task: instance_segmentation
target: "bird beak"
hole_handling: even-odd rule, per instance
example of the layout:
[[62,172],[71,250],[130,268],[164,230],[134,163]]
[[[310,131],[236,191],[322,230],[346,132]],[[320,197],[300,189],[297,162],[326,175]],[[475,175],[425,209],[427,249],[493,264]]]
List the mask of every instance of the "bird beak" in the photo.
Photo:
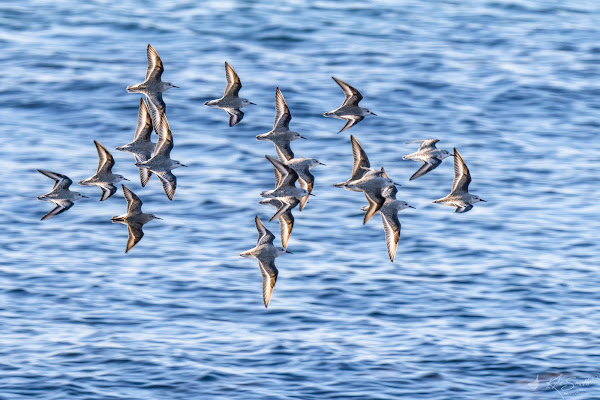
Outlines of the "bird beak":
[[321,165],[325,166],[327,165],[321,162],[317,161],[317,163]]
[[307,138],[303,136],[300,136],[300,138],[307,140]]
[[286,249],[286,253],[293,254],[293,253],[289,251]]
[[248,103],[251,105],[258,105],[256,103],[250,102]]
[[393,182],[393,185],[398,187],[402,186],[401,185],[395,182]]
[[156,219],[162,220],[162,218],[158,217],[153,217]]
[[455,154],[451,153],[450,156],[455,156]]
[[481,202],[488,202],[486,200],[480,199]]
[[175,88],[180,88],[180,87],[173,85],[171,86]]
[[88,196],[82,195],[80,196],[83,198],[90,198]]
[[370,112],[371,114],[376,116],[378,115],[372,112]]
[[186,167],[188,167],[188,165],[181,164],[181,166]]
[[310,193],[307,195],[314,196],[316,196],[314,194]]
[[407,206],[410,208],[416,209],[417,208],[410,205]]
[[129,179],[125,178],[123,178],[125,179],[123,180],[130,181]]

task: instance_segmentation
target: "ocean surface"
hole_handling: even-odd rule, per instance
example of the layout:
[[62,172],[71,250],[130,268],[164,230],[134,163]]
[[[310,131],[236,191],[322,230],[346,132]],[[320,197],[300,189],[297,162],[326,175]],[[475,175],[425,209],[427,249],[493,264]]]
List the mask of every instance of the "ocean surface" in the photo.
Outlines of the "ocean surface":
[[[0,136],[0,221],[0,399],[241,399],[600,399],[600,3],[596,1],[285,1],[66,1],[1,2],[0,7]],[[274,145],[254,139],[273,127],[275,88],[280,86],[293,116],[290,127],[309,138],[292,143],[296,156],[316,158],[327,165],[315,167],[315,195],[296,219],[287,254],[278,258],[279,277],[268,310],[263,305],[258,262],[237,256],[256,245],[255,214],[262,218],[280,243],[278,221],[266,223],[275,210],[259,204],[261,191],[274,188],[273,169],[263,155],[275,155]],[[126,86],[144,81],[147,43],[154,45],[166,67],[162,78],[180,87],[163,94],[175,144],[172,157],[190,166],[174,170],[179,184],[173,201],[168,201],[156,176],[142,189],[132,155],[113,149],[133,140],[140,95],[126,93]],[[402,184],[397,197],[416,207],[400,212],[402,231],[395,262],[389,262],[380,216],[362,226],[364,195],[332,187],[351,176],[350,133],[360,141],[372,162]],[[126,255],[127,228],[109,219],[126,211],[122,190],[100,203],[101,190],[75,183],[94,174],[98,162],[94,138],[111,150],[116,162],[114,171],[129,178],[128,186],[144,201],[143,209],[162,218],[144,225],[145,237]],[[407,180],[421,164],[401,159],[418,148],[408,140],[439,138],[438,148],[459,150],[473,175],[470,191],[486,200],[464,215],[432,201],[449,193],[453,177],[452,157],[421,179]],[[243,121],[230,129],[226,112],[202,105],[221,96],[225,85],[224,60],[232,64],[244,84],[240,94],[258,105],[246,107]],[[66,174],[75,182],[72,188],[90,197],[50,220],[39,221],[54,205],[35,198],[49,191],[53,182],[35,170],[39,168]],[[340,105],[344,97],[331,75],[346,81],[363,93],[361,105],[376,113],[339,135],[344,122],[321,116]]]

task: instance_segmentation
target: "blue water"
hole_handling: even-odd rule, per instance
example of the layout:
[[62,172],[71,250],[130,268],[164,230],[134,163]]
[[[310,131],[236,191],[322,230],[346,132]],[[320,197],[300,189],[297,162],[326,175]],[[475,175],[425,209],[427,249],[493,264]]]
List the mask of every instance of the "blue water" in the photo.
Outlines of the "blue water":
[[[308,2],[236,1],[115,1],[3,2],[0,6],[1,120],[0,247],[0,399],[519,399],[600,398],[599,320],[600,142],[600,3],[593,1],[404,1]],[[111,150],[132,140],[140,95],[126,93],[125,86],[143,81],[148,42],[157,49],[165,65],[164,79],[180,87],[164,94],[175,143],[172,157],[191,166],[174,171],[179,179],[175,200],[168,201],[156,177],[142,189],[131,154],[114,151],[115,171],[133,180],[128,186],[144,200],[144,210],[163,217],[144,226],[145,238],[126,255],[127,228],[109,219],[126,211],[121,191],[101,204],[99,188],[73,186],[92,198],[79,200],[72,209],[47,221],[38,221],[54,205],[35,200],[53,185],[37,168],[66,173],[76,182],[95,173],[97,161],[94,138]],[[314,157],[328,165],[315,167],[315,196],[297,217],[287,254],[277,259],[279,278],[268,310],[262,304],[260,273],[256,261],[237,256],[256,244],[255,214],[267,221],[275,209],[257,204],[260,191],[274,188],[273,170],[263,155],[275,153],[272,144],[253,138],[273,126],[275,86],[280,87],[294,116],[290,126],[310,139],[292,143],[297,156]],[[389,263],[380,216],[362,226],[363,195],[331,187],[349,177],[352,163],[349,134],[359,139],[375,167],[384,166],[391,177],[403,184],[397,197],[418,208],[401,211],[402,233],[395,263]],[[405,141],[438,137],[440,149],[458,148],[472,172],[471,192],[487,200],[465,214],[455,214],[452,208],[430,203],[448,193],[453,179],[452,158],[421,179],[407,181],[420,164],[400,159],[418,147]],[[202,106],[223,93],[225,60],[234,66],[244,85],[240,94],[254,102],[239,125],[229,129],[225,112]],[[341,104],[342,93],[330,76],[348,81],[365,95],[361,104],[378,114],[337,135],[344,122],[320,116]],[[592,380],[578,390],[549,384],[569,377]],[[267,223],[279,240],[278,222]],[[528,385],[538,376],[540,384],[535,392]]]

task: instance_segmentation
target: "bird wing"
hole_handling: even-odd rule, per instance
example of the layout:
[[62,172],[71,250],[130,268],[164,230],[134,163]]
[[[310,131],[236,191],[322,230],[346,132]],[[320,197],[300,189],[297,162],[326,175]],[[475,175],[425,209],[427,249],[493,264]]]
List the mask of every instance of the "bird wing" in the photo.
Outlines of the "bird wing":
[[154,128],[157,133],[159,137],[154,153],[154,156],[160,155],[166,158],[170,158],[170,153],[174,145],[172,134],[165,112],[158,114],[156,119],[153,114],[153,118]]
[[353,154],[353,168],[351,180],[357,180],[361,178],[364,174],[366,172],[365,168],[370,168],[370,163],[368,158],[365,152],[359,142],[351,134],[351,142]]
[[286,249],[290,238],[294,223],[294,218],[292,214],[292,210],[289,209],[279,217],[280,230],[281,236],[281,242],[283,247]]
[[[288,158],[289,156],[289,154],[283,149],[276,144],[275,146],[278,157],[280,162],[284,163],[292,159],[293,157],[292,158]],[[290,150],[291,152],[291,147]]]
[[413,180],[418,178],[424,175],[432,170],[436,168],[440,165],[442,161],[436,158],[433,158],[426,162],[411,176],[409,180]]
[[142,202],[137,195],[126,186],[122,184],[123,195],[127,202],[127,215],[138,214],[142,214],[141,206],[142,208]]
[[281,155],[283,155],[285,160],[289,160],[294,158],[294,154],[291,148],[290,142],[289,141],[281,145],[279,144],[275,144],[276,150],[278,154],[279,159],[283,162]]
[[163,172],[155,172],[156,176],[159,178],[162,183],[164,191],[167,196],[169,200],[173,200],[176,188],[177,182],[176,176],[170,171],[165,171]]
[[237,125],[243,118],[244,114],[242,110],[231,108],[225,108],[224,110],[228,113],[229,117],[229,126],[231,127]]
[[160,81],[164,68],[161,60],[156,50],[148,43],[147,49],[147,53],[148,65],[146,75],[146,80],[153,80]]
[[[280,174],[279,184],[275,187],[286,186],[295,186],[295,183],[298,178],[298,176],[296,172],[288,166],[282,163],[276,159],[268,155],[264,156],[271,162],[274,167],[274,170],[277,170]],[[277,179],[277,171],[276,174],[276,181]]]
[[369,206],[366,213],[364,217],[363,224],[366,224],[379,210],[383,204],[383,202],[379,202],[374,199],[365,192],[364,192],[367,200],[369,204]]
[[423,140],[422,139],[421,144],[419,147],[419,151],[427,150],[431,150],[436,149],[436,148],[435,144],[440,141],[437,139],[429,139],[427,140]]
[[395,261],[394,260],[400,236],[401,226],[397,216],[397,212],[390,215],[392,216],[387,216],[381,213],[382,220],[385,233],[388,252],[391,262]]
[[136,129],[134,136],[134,141],[141,139],[146,142],[150,141],[151,133],[153,129],[151,116],[147,105],[143,98],[140,98],[140,105],[138,111],[138,119]]
[[57,205],[56,206],[56,207],[41,218],[41,220],[45,220],[50,218],[63,212],[71,208],[74,204],[75,203],[69,200],[50,200]]
[[259,265],[261,272],[263,284],[263,299],[265,308],[267,308],[271,298],[278,275],[278,271],[272,259],[269,263],[259,260]]
[[275,97],[275,103],[276,113],[273,130],[280,128],[285,129],[289,129],[289,123],[292,118],[290,111],[279,88],[277,86]]
[[142,238],[144,235],[141,224],[133,223],[128,223],[128,239],[126,247],[125,253],[129,252]]
[[455,213],[464,213],[470,211],[473,207],[473,205],[469,205],[465,207],[458,207],[455,209]]
[[151,114],[152,123],[156,132],[157,126],[157,121],[159,121],[161,115],[166,113],[166,105],[162,97],[162,92],[154,92],[147,96],[149,108],[150,108]]
[[112,173],[112,167],[114,166],[115,162],[113,157],[110,153],[102,144],[95,140],[94,141],[98,154],[99,158],[99,162],[96,174],[105,173]]
[[[137,168],[139,169],[141,185],[144,187],[146,186],[152,174],[151,170],[147,168]],[[150,158],[145,155],[138,154],[134,154],[134,157],[136,161],[136,163],[140,162],[140,163],[148,160]]]
[[342,106],[351,105],[356,107],[363,98],[359,91],[345,82],[339,79],[332,77],[332,78],[341,88],[345,94],[345,98],[344,102]]
[[224,97],[233,96],[237,97],[240,89],[241,89],[242,85],[239,77],[231,65],[225,62],[225,66],[226,78],[227,84],[224,93]]
[[455,174],[451,193],[455,194],[468,192],[468,187],[471,181],[471,176],[466,164],[463,159],[459,152],[454,147],[454,172]]
[[355,117],[344,117],[346,118],[343,118],[347,120],[344,126],[338,133],[340,133],[350,128],[356,124],[364,119],[364,117],[362,116],[357,116]]
[[100,201],[103,201],[109,198],[117,191],[117,187],[112,184],[108,184],[104,185],[99,185],[102,191],[102,195]]
[[273,244],[275,237],[265,226],[262,222],[258,217],[259,216],[255,216],[255,224],[258,231],[258,234],[257,247],[262,244]]
[[[310,194],[312,192],[314,183],[314,176],[307,171],[308,173],[306,178],[300,178],[299,181],[299,186],[303,189],[307,190]],[[310,195],[306,195],[300,200],[299,207],[299,211],[302,211],[306,205],[309,199]]]
[[58,188],[63,190],[68,189],[71,184],[72,184],[72,180],[65,175],[45,170],[38,169],[38,173],[39,172],[55,181],[55,183],[52,189],[53,190],[54,190]]

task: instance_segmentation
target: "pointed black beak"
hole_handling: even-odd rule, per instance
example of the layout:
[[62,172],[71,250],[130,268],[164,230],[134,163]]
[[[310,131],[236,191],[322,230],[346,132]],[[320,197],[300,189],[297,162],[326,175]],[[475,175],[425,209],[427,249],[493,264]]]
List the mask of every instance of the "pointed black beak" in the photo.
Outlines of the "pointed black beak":
[[80,196],[83,198],[90,198],[88,196],[82,195]]
[[407,206],[410,208],[416,209],[417,208],[410,205]]
[[299,137],[306,140],[308,140],[306,137],[302,136]]
[[325,166],[327,165],[321,162],[317,161],[317,163],[321,165]]
[[293,253],[289,251],[286,249],[286,253],[293,254]]
[[171,86],[175,88],[180,88],[180,87],[173,85]]
[[310,193],[307,195],[314,196],[316,196],[314,194]]
[[480,199],[481,202],[488,202],[486,200]]
[[376,116],[378,115],[372,112],[370,112],[371,114]]
[[162,220],[162,218],[154,216],[156,217],[153,218],[157,219]]
[[251,105],[258,105],[256,103],[250,102],[248,103]]

